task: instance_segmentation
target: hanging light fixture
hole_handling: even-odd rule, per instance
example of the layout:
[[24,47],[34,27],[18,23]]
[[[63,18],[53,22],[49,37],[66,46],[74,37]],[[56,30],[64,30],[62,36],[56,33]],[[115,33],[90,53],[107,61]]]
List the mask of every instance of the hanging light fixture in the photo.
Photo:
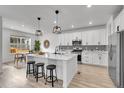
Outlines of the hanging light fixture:
[[55,34],[61,33],[61,28],[62,27],[58,26],[58,18],[59,10],[57,10],[55,11],[56,17],[56,26],[53,27],[53,33],[57,33]]
[[41,18],[39,17],[37,17],[38,23],[38,27],[35,33],[36,36],[42,36],[43,34],[43,33],[40,28],[40,22]]

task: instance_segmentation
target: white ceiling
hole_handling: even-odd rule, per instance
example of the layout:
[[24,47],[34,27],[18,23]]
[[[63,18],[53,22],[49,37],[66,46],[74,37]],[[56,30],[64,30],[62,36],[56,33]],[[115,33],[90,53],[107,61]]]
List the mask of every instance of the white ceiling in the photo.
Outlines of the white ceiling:
[[[60,10],[59,19],[59,23],[63,30],[70,29],[71,29],[71,26],[74,25],[74,28],[83,27],[93,26],[106,24],[110,16],[119,11],[122,9],[122,6],[118,5],[94,5],[90,8],[87,8],[86,5],[67,5],[69,6],[63,5],[64,6],[60,5],[56,6],[56,5],[19,5],[0,5],[0,16],[3,16],[3,25],[4,27],[13,29],[27,32],[34,33],[37,26],[36,24],[37,24],[36,18],[39,17],[41,17],[41,27],[43,30],[44,31],[52,31],[52,27],[56,24],[54,24],[55,17],[55,13],[53,12],[57,9]],[[89,21],[92,21],[93,24],[91,25],[89,25]],[[23,25],[25,26],[22,26]]]

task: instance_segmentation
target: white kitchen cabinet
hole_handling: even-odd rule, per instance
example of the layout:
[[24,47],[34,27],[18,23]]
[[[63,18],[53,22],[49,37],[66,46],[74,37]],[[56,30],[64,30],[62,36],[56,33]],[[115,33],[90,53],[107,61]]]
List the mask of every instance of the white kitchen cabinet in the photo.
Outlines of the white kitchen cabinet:
[[81,35],[82,45],[86,45],[86,43],[87,39],[86,41],[87,36],[86,31],[83,31],[82,33],[81,31]]
[[82,54],[82,63],[87,64],[89,64],[89,55],[87,51],[83,51]]
[[93,65],[99,65],[99,58],[98,51],[93,51],[92,62],[93,60],[92,64],[93,62]]
[[92,44],[94,45],[98,45],[99,39],[99,32],[97,31],[93,31],[92,34]]
[[107,31],[104,29],[103,29],[99,31],[99,39],[100,45],[107,45]]
[[72,45],[72,40],[73,34],[72,33],[68,33],[68,39],[69,45]]
[[59,45],[62,45],[61,36],[61,34],[59,34],[58,37],[59,41]]
[[107,66],[108,64],[108,53],[107,53],[103,51],[100,62],[101,67],[102,66]]
[[82,32],[82,36],[81,34],[82,38],[82,41],[83,45],[87,45],[85,44],[90,45],[98,45],[98,43],[99,41],[101,45],[103,45],[107,44],[107,38],[106,40],[107,35],[105,30],[103,29],[99,29],[101,30],[88,31]]
[[117,32],[117,27],[118,25],[120,30],[120,14],[115,18],[114,23],[114,32]]
[[124,20],[123,22],[124,18],[124,9],[123,9],[114,20],[114,32],[117,32],[117,26],[119,26],[119,31],[120,31],[124,30]]
[[59,41],[60,45],[65,45],[65,38],[63,34],[60,34],[59,37]]
[[64,45],[69,45],[68,42],[69,44],[69,40],[68,33],[63,34],[64,36]]
[[87,63],[92,64],[93,64],[93,63],[92,59],[93,55],[92,51],[89,51],[89,56],[88,54],[89,58],[89,62]]
[[107,66],[108,64],[108,56],[106,51],[83,51],[82,54],[82,63],[87,64],[95,65],[102,66]]
[[114,33],[114,22],[113,17],[112,15],[107,23],[106,27],[107,26],[108,37],[109,36]]
[[82,54],[82,63],[87,64],[92,64],[92,53],[89,51],[83,51]]
[[72,45],[73,35],[72,33],[65,33],[64,36],[64,44],[67,45]]
[[124,30],[124,8],[119,15],[120,21],[120,31],[123,30]]
[[87,31],[87,45],[92,45],[92,31]]
[[73,38],[71,39],[75,40],[78,39],[76,40],[81,40],[81,32],[74,32],[73,34]]

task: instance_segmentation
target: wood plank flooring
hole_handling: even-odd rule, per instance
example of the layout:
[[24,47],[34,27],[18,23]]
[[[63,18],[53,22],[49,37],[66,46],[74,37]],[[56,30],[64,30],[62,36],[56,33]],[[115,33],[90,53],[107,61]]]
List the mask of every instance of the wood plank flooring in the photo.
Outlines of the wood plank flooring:
[[[78,71],[82,72],[80,74],[76,74],[71,82],[69,86],[69,88],[113,88],[114,86],[107,72],[107,69],[102,67],[93,66],[87,65],[78,65]],[[3,88],[51,88],[51,84],[47,83],[47,85],[45,85],[45,80],[41,78],[38,83],[36,82],[34,77],[31,74],[27,79],[25,74],[26,70],[25,64],[21,65],[21,67],[20,68],[16,68],[13,63],[8,63],[10,64],[4,64],[3,67],[3,72],[5,72],[0,75],[0,87]],[[59,81],[55,83],[55,88],[62,88],[62,82],[60,79]]]

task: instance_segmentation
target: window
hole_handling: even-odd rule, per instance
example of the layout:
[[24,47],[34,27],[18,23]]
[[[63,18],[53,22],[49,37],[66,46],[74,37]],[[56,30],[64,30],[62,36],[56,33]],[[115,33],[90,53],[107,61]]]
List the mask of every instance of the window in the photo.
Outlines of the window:
[[14,48],[22,50],[20,49],[24,50],[22,49],[26,50],[30,50],[31,48],[31,39],[28,37],[14,36],[10,36],[10,48]]

